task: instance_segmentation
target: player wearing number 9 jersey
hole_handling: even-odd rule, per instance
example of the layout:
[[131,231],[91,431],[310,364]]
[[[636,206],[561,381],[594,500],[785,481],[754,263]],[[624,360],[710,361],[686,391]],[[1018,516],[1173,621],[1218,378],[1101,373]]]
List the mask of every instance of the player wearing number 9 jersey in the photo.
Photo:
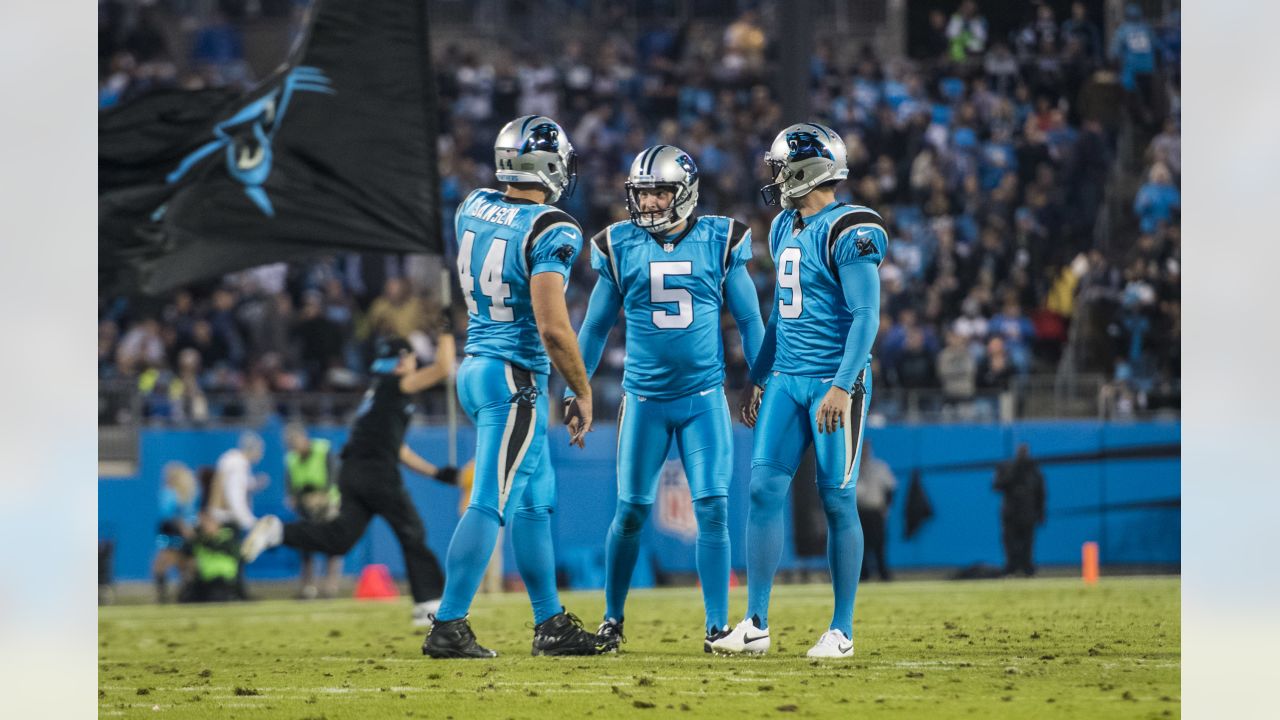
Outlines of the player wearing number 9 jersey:
[[[625,186],[630,220],[614,224],[592,239],[592,264],[599,276],[578,338],[589,375],[594,372],[620,308],[626,321],[626,358],[618,426],[616,513],[606,539],[606,610],[598,633],[602,650],[615,650],[622,639],[623,608],[638,554],[641,531],[654,501],[660,472],[673,442],[678,448],[689,483],[697,522],[696,565],[702,586],[706,615],[704,648],[727,631],[730,548],[727,524],[727,498],[733,463],[731,420],[724,392],[724,357],[720,317],[726,304],[737,323],[748,363],[754,362],[764,332],[756,292],[745,266],[751,258],[751,233],[745,225],[728,217],[692,215],[698,199],[699,171],[689,155],[675,146],[660,145],[643,150],[634,160]],[[566,418],[573,423],[575,401],[568,391]]]
[[534,655],[587,655],[596,653],[595,637],[559,605],[549,513],[555,508],[555,485],[546,438],[548,413],[547,378],[552,362],[584,399],[585,417],[572,441],[580,445],[590,425],[590,389],[569,321],[563,292],[582,243],[582,232],[573,218],[549,205],[574,186],[575,154],[561,127],[547,117],[524,116],[505,125],[495,143],[496,178],[506,184],[505,193],[481,188],[468,196],[456,213],[460,286],[469,310],[467,357],[459,368],[457,384],[460,403],[476,427],[477,443],[471,500],[453,535],[447,556],[445,589],[433,628],[423,644],[423,653],[437,658],[492,657],[497,654],[478,644],[467,620],[468,609],[494,549],[499,525],[509,525],[518,567],[534,609]]
[[848,175],[844,142],[830,128],[802,122],[779,133],[766,157],[775,182],[763,189],[767,203],[781,200],[784,210],[772,222],[769,247],[777,270],[775,303],[752,379],[764,390],[758,406],[744,409],[746,421],[756,423],[747,540],[748,606],[745,620],[712,648],[728,652],[763,652],[769,648],[768,617],[769,598],[783,543],[783,515],[789,484],[809,444],[814,445],[819,490],[828,524],[828,558],[835,602],[831,624],[807,654],[811,657],[847,657],[853,654],[853,608],[864,548],[854,492],[864,423],[871,391],[870,350],[879,326],[879,267],[888,243],[881,216],[869,208],[836,202],[834,186]]

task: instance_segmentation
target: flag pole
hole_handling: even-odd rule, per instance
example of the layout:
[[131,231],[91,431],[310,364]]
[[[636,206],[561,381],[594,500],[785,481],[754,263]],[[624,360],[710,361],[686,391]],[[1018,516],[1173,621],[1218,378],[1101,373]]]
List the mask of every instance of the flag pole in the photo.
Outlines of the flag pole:
[[[457,433],[458,429],[455,358],[451,358],[448,381],[445,388],[447,424],[448,466],[457,467]],[[448,267],[441,267],[441,302],[442,312],[451,313],[451,275]]]

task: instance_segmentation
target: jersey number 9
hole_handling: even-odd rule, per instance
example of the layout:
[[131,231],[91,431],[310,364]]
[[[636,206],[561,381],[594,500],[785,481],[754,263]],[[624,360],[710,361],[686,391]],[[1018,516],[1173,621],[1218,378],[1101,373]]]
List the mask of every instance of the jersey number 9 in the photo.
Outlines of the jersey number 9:
[[779,311],[782,318],[792,319],[800,316],[802,312],[803,296],[800,280],[800,270],[802,254],[801,249],[797,247],[787,247],[778,256],[778,276],[777,280],[779,288],[791,291],[791,296],[789,300],[779,293]]

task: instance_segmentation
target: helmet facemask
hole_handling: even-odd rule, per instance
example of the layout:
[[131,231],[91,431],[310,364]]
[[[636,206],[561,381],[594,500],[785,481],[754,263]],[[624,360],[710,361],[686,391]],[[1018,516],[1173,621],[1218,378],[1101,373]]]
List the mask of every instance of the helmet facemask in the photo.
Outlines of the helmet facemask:
[[784,208],[790,208],[790,198],[783,195],[783,186],[789,178],[789,174],[785,160],[776,159],[766,154],[765,163],[769,169],[772,182],[760,188],[760,194],[764,203],[769,206],[782,204]]
[[[652,233],[663,233],[683,222],[692,211],[692,200],[696,201],[688,187],[680,184],[634,182],[629,180],[625,182],[627,207],[631,222],[640,228]],[[667,190],[671,192],[671,199],[666,208],[650,212],[642,210],[640,195],[641,190]],[[688,210],[682,213],[686,205]]]

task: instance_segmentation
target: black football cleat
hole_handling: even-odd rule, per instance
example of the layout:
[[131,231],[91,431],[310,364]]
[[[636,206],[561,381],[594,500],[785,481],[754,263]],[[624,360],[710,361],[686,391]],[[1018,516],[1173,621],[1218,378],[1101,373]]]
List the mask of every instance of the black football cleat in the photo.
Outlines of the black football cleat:
[[565,612],[562,607],[561,612],[535,626],[531,654],[535,656],[582,656],[598,654],[597,637],[584,628],[579,618],[572,614]]
[[422,646],[422,653],[436,659],[487,659],[497,657],[497,652],[479,645],[466,617],[448,621],[433,621],[433,625]]
[[708,632],[704,640],[704,653],[713,653],[712,643],[728,636],[732,632],[732,628],[727,626],[715,629]]
[[596,633],[596,640],[599,653],[613,653],[618,651],[620,644],[626,642],[623,630],[623,621],[607,618],[599,627]]

